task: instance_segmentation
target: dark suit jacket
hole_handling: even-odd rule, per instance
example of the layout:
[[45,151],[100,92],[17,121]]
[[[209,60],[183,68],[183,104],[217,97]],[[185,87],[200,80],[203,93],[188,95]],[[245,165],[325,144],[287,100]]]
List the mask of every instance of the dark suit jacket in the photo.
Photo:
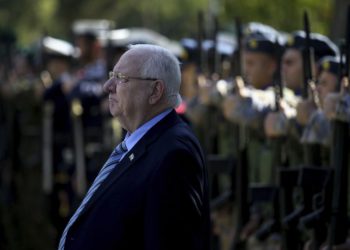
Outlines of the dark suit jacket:
[[102,250],[115,249],[122,250],[126,249],[131,250],[205,250],[209,249],[209,211],[207,174],[204,162],[204,158],[198,142],[187,125],[173,111],[162,120],[149,130],[141,140],[127,153],[119,164],[95,193],[80,216],[68,232],[65,249],[84,250],[94,249]]

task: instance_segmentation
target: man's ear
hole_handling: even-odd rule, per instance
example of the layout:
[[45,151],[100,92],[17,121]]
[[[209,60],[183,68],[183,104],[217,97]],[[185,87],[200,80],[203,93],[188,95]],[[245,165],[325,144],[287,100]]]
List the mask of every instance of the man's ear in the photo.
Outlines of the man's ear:
[[163,97],[165,90],[164,82],[161,80],[155,80],[153,84],[151,94],[149,98],[149,103],[152,105],[157,103]]

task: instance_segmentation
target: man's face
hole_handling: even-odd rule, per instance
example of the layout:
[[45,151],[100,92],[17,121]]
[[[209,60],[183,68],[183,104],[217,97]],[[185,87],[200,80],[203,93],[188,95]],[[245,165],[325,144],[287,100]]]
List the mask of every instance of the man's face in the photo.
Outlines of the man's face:
[[84,63],[89,63],[92,57],[92,42],[87,41],[84,37],[78,37],[76,40],[76,44],[77,46],[80,50],[80,60]]
[[[108,80],[104,85],[104,90],[109,93],[109,107],[111,114],[119,120],[124,128],[128,129],[128,124],[132,123],[146,112],[149,105],[148,98],[151,91],[152,82],[146,80],[130,79],[125,82],[120,81],[114,77]],[[114,74],[119,73],[128,77],[141,77],[138,68],[139,63],[138,58],[135,54],[128,52],[123,55],[113,69]]]
[[189,100],[193,98],[196,94],[197,90],[196,81],[197,81],[196,76],[196,65],[193,63],[187,63],[182,69],[182,80],[181,87],[180,91],[182,96]]
[[274,71],[276,70],[276,64],[274,60],[268,55],[263,53],[257,52],[244,51],[243,56],[243,74],[247,82],[257,89],[263,89],[272,83]]
[[333,74],[327,71],[322,71],[319,77],[317,86],[317,90],[319,97],[321,105],[323,104],[324,100],[327,95],[328,94],[336,91],[337,79],[336,75]]
[[303,80],[302,59],[301,53],[298,50],[294,49],[287,49],[283,56],[282,61],[282,73],[281,71],[283,81],[287,87],[295,91],[300,90],[302,87]]

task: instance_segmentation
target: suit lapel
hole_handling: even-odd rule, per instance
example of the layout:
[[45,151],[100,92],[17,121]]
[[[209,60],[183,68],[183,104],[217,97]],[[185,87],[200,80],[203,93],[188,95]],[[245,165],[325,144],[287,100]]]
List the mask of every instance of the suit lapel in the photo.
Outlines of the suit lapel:
[[157,139],[165,130],[174,125],[180,121],[174,110],[163,119],[148,131],[141,139],[123,158],[118,164],[118,165],[109,175],[106,179],[96,191],[88,202],[78,218],[77,222],[95,203],[112,185],[116,181],[127,171],[128,171],[137,160],[146,153],[147,147]]

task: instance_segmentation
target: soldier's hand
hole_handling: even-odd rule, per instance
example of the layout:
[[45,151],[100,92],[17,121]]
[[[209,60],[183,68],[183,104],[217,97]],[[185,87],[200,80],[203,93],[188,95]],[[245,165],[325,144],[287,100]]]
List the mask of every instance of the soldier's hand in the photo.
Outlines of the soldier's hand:
[[336,116],[336,109],[337,105],[341,99],[342,97],[343,96],[339,93],[330,93],[325,97],[323,105],[324,112],[327,118],[328,119],[330,120],[335,118]]
[[198,84],[199,88],[198,92],[199,96],[199,100],[201,104],[208,105],[212,104],[213,86],[212,82],[203,75],[199,75],[198,78]]
[[313,112],[317,110],[317,107],[314,101],[312,100],[302,100],[302,101],[298,103],[296,110],[297,110],[296,118],[299,124],[303,125],[304,126],[308,123],[311,116]]
[[241,97],[237,95],[228,95],[230,96],[226,96],[222,103],[222,108],[223,114],[226,119],[230,121],[236,122],[235,116],[234,115],[236,111],[239,106],[240,100],[241,102]]
[[283,111],[279,112],[269,112],[266,117],[264,121],[264,127],[265,135],[272,138],[274,137],[278,137],[283,136],[287,134],[287,127],[288,121]]
[[240,235],[240,239],[243,241],[247,240],[259,227],[261,223],[261,218],[259,215],[253,214],[246,225],[244,227]]

